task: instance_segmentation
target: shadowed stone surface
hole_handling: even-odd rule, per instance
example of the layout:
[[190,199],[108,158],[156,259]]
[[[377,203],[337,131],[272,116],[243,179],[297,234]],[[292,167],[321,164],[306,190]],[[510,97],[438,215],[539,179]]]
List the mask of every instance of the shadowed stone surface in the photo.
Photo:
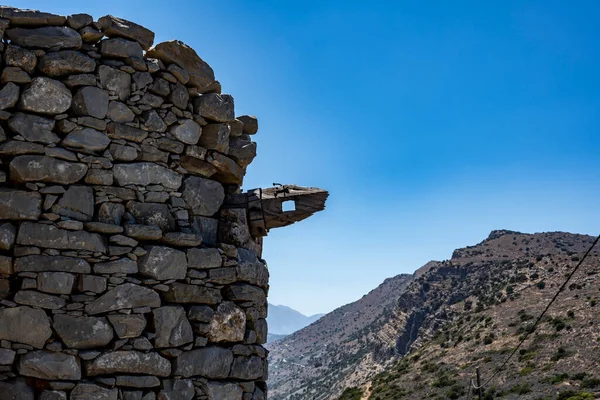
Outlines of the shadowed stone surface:
[[24,90],[21,96],[19,104],[19,108],[25,111],[29,111],[42,114],[48,114],[53,115],[62,113],[70,108],[72,100],[72,96],[70,92],[63,83],[49,78],[41,77],[35,77],[32,81],[29,87]]
[[140,274],[160,280],[179,279],[184,279],[187,271],[187,261],[185,253],[179,250],[161,246],[148,246],[144,249],[148,252],[138,261]]
[[91,268],[88,262],[80,258],[57,256],[32,255],[28,256],[17,258],[15,262],[15,272],[42,272],[46,271],[65,272],[85,274],[89,274],[91,272]]
[[0,208],[0,219],[19,220],[37,220],[41,213],[41,196],[36,192],[29,192],[10,189],[0,188],[0,204],[2,205]]
[[143,316],[139,315],[109,315],[108,318],[110,322],[113,326],[116,333],[118,337],[122,339],[127,338],[134,338],[140,336],[140,335],[146,326],[146,320]]
[[154,33],[148,29],[142,26],[127,20],[109,15],[107,15],[99,19],[98,21],[103,32],[106,36],[113,37],[121,37],[137,41],[142,47],[145,50],[149,49],[152,45],[154,40]]
[[9,128],[14,132],[24,137],[27,141],[43,143],[44,144],[57,143],[61,140],[53,131],[56,122],[52,119],[51,119],[29,114],[17,112],[9,119],[8,124]]
[[220,379],[227,378],[233,361],[233,355],[231,351],[225,348],[213,347],[198,349],[182,353],[175,361],[175,374],[180,375],[184,377],[201,376],[211,379]]
[[76,182],[83,178],[87,172],[88,168],[85,164],[65,161],[52,157],[31,155],[16,156],[11,162],[10,167],[11,179],[18,181],[33,181],[64,184],[71,184]]
[[189,84],[197,88],[202,92],[211,88],[215,81],[214,73],[211,67],[199,57],[194,50],[182,42],[173,40],[175,41],[161,42],[146,52],[146,56],[158,59],[168,63],[173,63],[186,70],[189,74]]
[[59,315],[54,316],[53,328],[64,343],[69,347],[77,349],[87,349],[106,346],[113,338],[113,331],[112,327],[105,318],[85,317],[75,317],[67,315]]
[[74,356],[61,353],[55,353],[44,351],[33,351],[26,354],[19,359],[18,370],[21,375],[33,377],[48,380],[79,380],[81,377],[81,369],[78,361]]
[[218,182],[200,177],[189,177],[184,180],[183,198],[191,209],[195,215],[212,216],[218,211],[222,204],[225,196],[223,186]]
[[81,47],[82,43],[81,36],[73,29],[66,27],[41,27],[28,29],[22,28],[14,28],[6,30],[6,35],[10,38],[12,43],[23,47],[49,49],[77,49]]
[[137,351],[114,351],[100,356],[87,365],[87,371],[89,376],[106,375],[119,373],[132,374],[140,374],[155,375],[161,377],[167,377],[171,372],[171,363],[166,359],[155,353],[144,353]]
[[7,340],[19,343],[27,344],[41,349],[52,334],[50,327],[49,319],[43,311],[27,307],[16,307],[14,308],[0,309],[0,340]]
[[145,287],[129,283],[118,286],[111,290],[101,297],[86,306],[85,311],[90,315],[94,315],[106,312],[128,308],[143,307],[160,307],[160,296],[154,291]]
[[88,383],[80,383],[73,389],[70,395],[70,400],[117,400],[119,391],[116,389],[107,389],[97,385]]
[[122,186],[131,185],[140,185],[144,186],[152,184],[159,184],[172,189],[177,189],[181,186],[182,176],[164,167],[151,163],[135,163],[133,164],[118,164],[114,166],[114,176],[117,183]]
[[172,347],[177,347],[193,341],[193,335],[191,326],[186,317],[186,313],[183,307],[168,306],[153,310],[153,316],[156,333],[155,342],[155,347],[159,348]]
[[39,60],[38,68],[45,74],[52,77],[56,77],[73,74],[88,73],[94,72],[96,65],[95,61],[91,58],[77,51],[66,50],[64,51],[56,52],[44,54]]

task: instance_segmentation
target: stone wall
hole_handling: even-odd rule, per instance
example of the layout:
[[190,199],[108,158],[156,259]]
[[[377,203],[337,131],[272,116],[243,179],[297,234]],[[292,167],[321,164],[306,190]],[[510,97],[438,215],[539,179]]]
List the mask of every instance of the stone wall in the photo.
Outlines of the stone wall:
[[260,256],[260,240],[249,235],[245,214],[222,205],[226,198],[238,194],[245,170],[257,153],[250,136],[257,132],[257,120],[250,116],[235,117],[233,97],[222,93],[211,68],[189,47],[177,40],[154,45],[154,32],[131,22],[107,15],[96,21],[87,14],[64,16],[0,6],[1,69],[0,116],[0,399],[107,400],[265,399],[266,361],[266,302],[268,271]]

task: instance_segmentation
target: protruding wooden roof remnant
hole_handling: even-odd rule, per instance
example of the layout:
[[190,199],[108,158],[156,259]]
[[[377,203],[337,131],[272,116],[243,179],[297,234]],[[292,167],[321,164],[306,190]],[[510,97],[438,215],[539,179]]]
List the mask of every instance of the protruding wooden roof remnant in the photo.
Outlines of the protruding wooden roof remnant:
[[325,210],[325,204],[329,194],[326,190],[294,185],[278,185],[274,187],[263,189],[254,189],[242,194],[236,194],[229,197],[226,207],[235,208],[247,207],[249,224],[252,236],[257,237],[267,236],[268,230],[290,225],[294,223],[305,219],[320,211]]
[[293,185],[285,185],[283,186],[270,188],[262,190],[261,200],[266,230],[290,225],[294,223],[305,219],[320,211],[324,210],[326,201],[329,195],[328,191],[321,189],[304,187]]

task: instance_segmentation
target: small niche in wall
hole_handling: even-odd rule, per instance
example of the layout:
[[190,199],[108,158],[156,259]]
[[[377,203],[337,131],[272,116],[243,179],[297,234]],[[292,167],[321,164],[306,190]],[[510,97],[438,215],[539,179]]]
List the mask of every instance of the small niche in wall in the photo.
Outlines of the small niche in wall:
[[296,207],[295,202],[294,200],[287,200],[282,202],[282,210],[283,212],[287,212],[296,211]]

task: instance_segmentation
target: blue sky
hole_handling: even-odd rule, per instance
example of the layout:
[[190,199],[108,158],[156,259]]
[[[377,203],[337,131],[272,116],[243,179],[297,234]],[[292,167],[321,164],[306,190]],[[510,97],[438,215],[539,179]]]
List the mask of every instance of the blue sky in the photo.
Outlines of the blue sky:
[[388,277],[411,272],[431,259],[448,259],[455,248],[480,242],[495,228],[532,232],[560,230],[598,235],[600,228],[600,70],[600,3],[593,1],[334,1],[127,1],[85,2],[65,0],[59,2],[13,1],[11,5],[61,13],[87,12],[97,18],[110,13],[139,23],[156,32],[156,42],[178,38],[191,46],[212,66],[225,91],[234,95],[238,114],[257,114],[261,128],[257,137],[259,156],[249,168],[244,188],[268,186],[276,182],[322,187],[331,191],[326,211],[292,227],[272,231],[264,244],[271,275],[270,302],[289,306],[307,314],[326,312],[361,297]]

